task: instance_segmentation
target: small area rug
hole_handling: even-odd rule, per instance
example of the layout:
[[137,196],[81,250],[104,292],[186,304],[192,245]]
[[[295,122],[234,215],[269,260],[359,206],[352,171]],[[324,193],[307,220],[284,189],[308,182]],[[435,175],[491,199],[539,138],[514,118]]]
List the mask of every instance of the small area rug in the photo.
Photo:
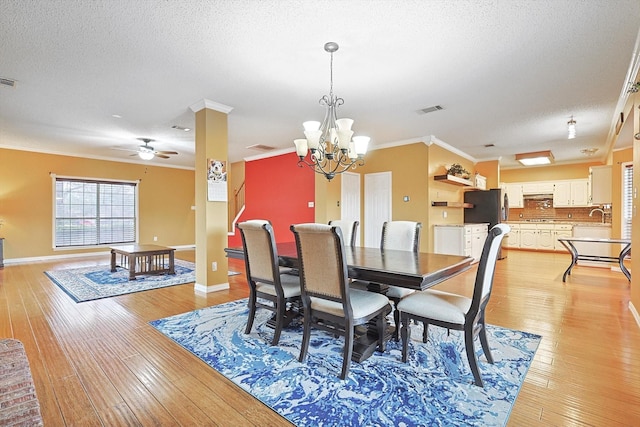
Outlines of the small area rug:
[[244,334],[248,314],[247,300],[243,299],[149,322],[152,326],[173,340],[297,426],[504,426],[541,339],[539,335],[488,325],[488,337],[495,364],[488,364],[483,355],[479,362],[485,386],[481,388],[472,385],[473,378],[465,355],[462,333],[435,327],[430,327],[429,344],[422,344],[422,326],[412,325],[412,341],[410,345],[410,360],[406,364],[401,362],[401,344],[390,340],[384,354],[377,353],[362,363],[352,362],[348,379],[342,382],[338,377],[341,368],[343,340],[318,330],[312,330],[309,352],[305,363],[298,362],[302,333],[301,322],[296,322],[283,331],[279,345],[269,346],[274,331],[265,325],[272,313],[266,310],[258,310],[252,334]]
[[76,302],[82,302],[121,295],[182,284],[195,282],[195,264],[191,262],[175,259],[175,275],[144,275],[136,276],[136,280],[129,281],[129,273],[127,269],[118,267],[116,272],[111,273],[109,265],[102,265],[60,270],[44,271],[47,276]]
[[42,426],[43,422],[41,417],[40,408],[36,394],[27,357],[22,343],[14,339],[0,339],[0,426]]

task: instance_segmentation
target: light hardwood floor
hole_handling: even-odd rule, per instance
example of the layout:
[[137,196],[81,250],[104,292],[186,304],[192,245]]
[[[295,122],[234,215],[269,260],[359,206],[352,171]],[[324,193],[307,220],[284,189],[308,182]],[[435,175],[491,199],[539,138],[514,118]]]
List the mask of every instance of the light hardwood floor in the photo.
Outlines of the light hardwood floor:
[[[25,344],[46,426],[173,426],[283,426],[289,423],[148,325],[148,321],[246,297],[247,288],[243,262],[229,260],[230,269],[244,273],[230,278],[230,289],[204,296],[195,294],[191,284],[76,304],[42,273],[46,270],[107,263],[108,256],[67,260],[63,262],[10,265],[0,270],[0,337],[14,337]],[[640,426],[640,328],[629,311],[629,284],[621,273],[602,268],[576,267],[567,283],[562,283],[562,274],[569,261],[569,254],[538,253],[510,250],[506,259],[498,261],[492,298],[488,308],[487,321],[492,324],[541,334],[543,338],[509,419],[509,426]],[[437,287],[443,289],[469,294],[475,274],[475,268]],[[194,261],[194,251],[180,251],[176,257]]]

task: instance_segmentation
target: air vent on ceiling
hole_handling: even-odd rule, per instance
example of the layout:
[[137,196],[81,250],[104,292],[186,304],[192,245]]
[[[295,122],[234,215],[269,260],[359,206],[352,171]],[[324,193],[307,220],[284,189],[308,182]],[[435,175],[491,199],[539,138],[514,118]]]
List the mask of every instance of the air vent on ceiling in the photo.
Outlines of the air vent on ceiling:
[[420,114],[424,114],[441,110],[443,110],[443,107],[439,105],[435,105],[435,106],[428,107],[420,110],[417,112]]
[[15,87],[16,83],[16,81],[8,78],[1,78],[0,76],[0,85],[11,87]]
[[488,143],[490,144],[485,144],[484,147],[487,148],[493,147],[496,146],[492,143]]
[[260,144],[255,144],[245,147],[248,149],[253,149],[263,151],[270,151],[275,149],[276,148],[271,146]]

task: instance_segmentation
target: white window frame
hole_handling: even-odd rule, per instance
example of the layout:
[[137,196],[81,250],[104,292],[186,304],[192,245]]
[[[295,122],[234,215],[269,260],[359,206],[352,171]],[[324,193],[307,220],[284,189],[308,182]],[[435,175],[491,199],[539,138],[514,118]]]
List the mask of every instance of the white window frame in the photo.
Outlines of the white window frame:
[[633,211],[633,162],[625,162],[621,164],[621,214],[621,238],[631,239],[631,235]]
[[[51,173],[52,183],[52,248],[55,250],[68,250],[107,247],[119,244],[126,244],[137,243],[139,240],[139,188],[140,180],[130,181],[132,180],[125,180],[107,179],[88,177],[66,176],[58,175]],[[64,181],[93,182],[107,184],[123,184],[132,185],[134,189],[134,212],[135,217],[134,232],[134,241],[116,242],[77,245],[62,245],[58,246],[56,242],[56,223],[58,218],[57,213],[57,204],[56,200],[57,184],[58,180]]]

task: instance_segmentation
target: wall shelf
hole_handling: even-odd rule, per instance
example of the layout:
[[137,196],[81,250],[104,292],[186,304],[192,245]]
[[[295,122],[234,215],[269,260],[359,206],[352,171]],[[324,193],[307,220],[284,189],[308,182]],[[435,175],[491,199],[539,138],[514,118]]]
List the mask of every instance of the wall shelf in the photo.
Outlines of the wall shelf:
[[473,184],[471,180],[462,178],[456,176],[450,175],[435,175],[434,180],[438,181],[442,181],[451,184],[461,186],[473,186]]
[[474,205],[470,203],[458,202],[436,201],[432,201],[430,206],[437,207],[444,207],[465,208],[472,208],[475,206]]

